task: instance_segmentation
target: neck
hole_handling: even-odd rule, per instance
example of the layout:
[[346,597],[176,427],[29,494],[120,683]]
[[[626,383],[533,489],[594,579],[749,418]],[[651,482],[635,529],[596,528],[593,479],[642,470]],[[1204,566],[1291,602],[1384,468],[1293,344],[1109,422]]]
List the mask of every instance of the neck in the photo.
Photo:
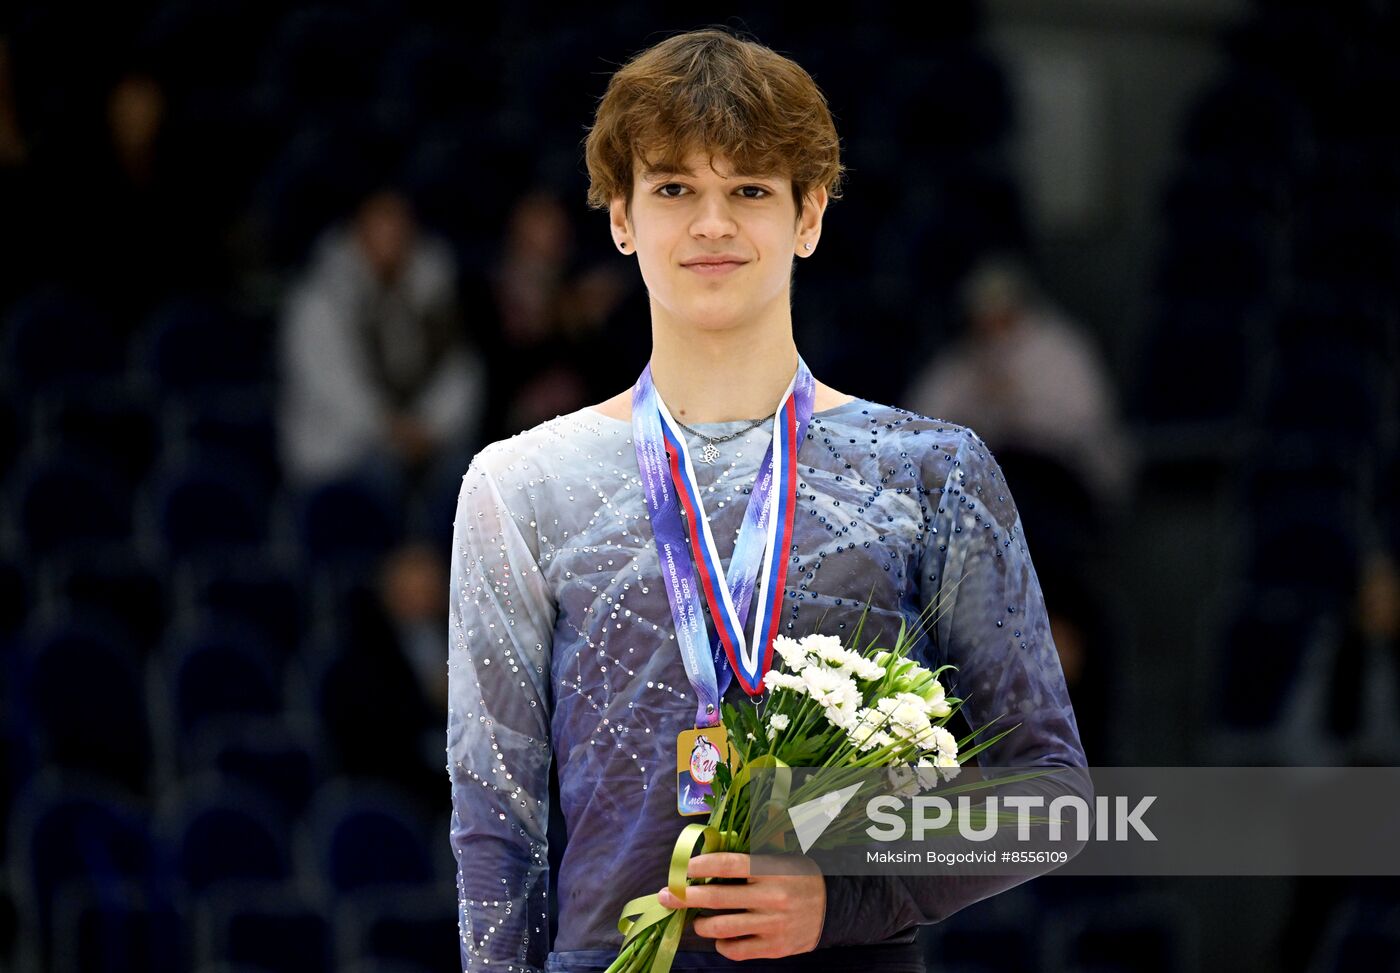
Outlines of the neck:
[[797,368],[798,354],[789,323],[788,327],[711,332],[689,331],[683,334],[669,328],[654,326],[650,366],[655,389],[671,414],[687,424],[744,420],[773,416]]

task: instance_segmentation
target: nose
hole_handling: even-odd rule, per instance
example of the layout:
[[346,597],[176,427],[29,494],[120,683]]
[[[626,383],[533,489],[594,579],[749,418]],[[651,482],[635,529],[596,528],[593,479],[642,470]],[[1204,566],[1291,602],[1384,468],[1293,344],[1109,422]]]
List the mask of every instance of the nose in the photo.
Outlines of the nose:
[[700,200],[691,227],[692,235],[703,238],[721,238],[734,235],[737,230],[737,225],[733,219],[727,195],[721,192],[707,194]]

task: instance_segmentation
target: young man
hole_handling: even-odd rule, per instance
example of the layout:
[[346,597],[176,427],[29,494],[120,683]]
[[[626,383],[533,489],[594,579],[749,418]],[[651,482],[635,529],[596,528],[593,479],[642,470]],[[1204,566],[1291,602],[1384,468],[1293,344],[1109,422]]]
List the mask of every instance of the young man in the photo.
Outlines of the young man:
[[[453,554],[448,744],[464,970],[602,970],[618,955],[622,904],[665,885],[670,849],[687,819],[677,811],[676,749],[679,732],[717,719],[715,698],[747,706],[749,682],[718,664],[719,686],[697,676],[693,629],[677,623],[684,607],[674,552],[754,577],[756,554],[771,543],[770,578],[731,623],[800,637],[816,630],[845,638],[870,600],[863,642],[878,632],[889,645],[900,625],[941,594],[949,606],[920,648],[924,663],[958,665],[952,688],[974,726],[1008,714],[1021,728],[980,756],[985,765],[1084,767],[1077,729],[1014,503],[993,457],[972,430],[837,391],[813,379],[795,348],[789,302],[793,259],[816,252],[826,206],[840,188],[838,140],[824,98],[803,69],[761,45],[708,29],[669,38],[634,59],[613,77],[587,141],[591,203],[608,209],[615,245],[636,259],[650,296],[653,344],[648,366],[630,390],[486,447],[471,463],[460,494]],[[923,970],[916,928],[1025,879],[751,874],[745,854],[694,857],[689,875],[746,878],[746,882],[690,889],[687,904],[704,911],[682,938],[672,969],[804,969]],[[661,436],[684,440],[686,471],[709,531],[682,532],[674,506],[668,519],[654,498],[670,488]],[[559,876],[558,940],[549,945],[547,834],[550,759],[556,760],[568,840]],[[795,510],[787,542],[752,541],[750,500],[783,489]],[[697,598],[705,649],[715,630],[715,607]],[[796,465],[771,463],[784,442],[796,445]]]

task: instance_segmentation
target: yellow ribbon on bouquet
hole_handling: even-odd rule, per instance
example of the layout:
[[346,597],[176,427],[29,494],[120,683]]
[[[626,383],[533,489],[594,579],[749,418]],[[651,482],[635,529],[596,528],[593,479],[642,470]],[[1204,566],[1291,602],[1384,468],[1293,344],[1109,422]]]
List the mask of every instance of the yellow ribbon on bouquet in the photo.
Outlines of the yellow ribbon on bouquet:
[[[684,927],[688,908],[673,909],[660,904],[658,892],[632,899],[624,905],[618,925],[619,931],[624,934],[623,949],[643,931],[659,922],[666,922],[661,939],[649,973],[667,973],[671,967]],[[668,890],[678,899],[684,901],[684,891],[689,884],[688,869],[689,860],[696,854],[697,843],[703,842],[699,854],[721,851],[738,843],[738,832],[732,831],[722,832],[711,824],[693,823],[684,827],[674,846],[668,872]],[[715,811],[717,818],[732,794],[737,793],[749,782],[752,770],[767,767],[784,770],[788,765],[771,754],[758,757],[740,768]],[[782,774],[775,782],[775,800],[785,799],[790,783],[790,775]],[[770,815],[776,811],[776,807],[769,806]]]

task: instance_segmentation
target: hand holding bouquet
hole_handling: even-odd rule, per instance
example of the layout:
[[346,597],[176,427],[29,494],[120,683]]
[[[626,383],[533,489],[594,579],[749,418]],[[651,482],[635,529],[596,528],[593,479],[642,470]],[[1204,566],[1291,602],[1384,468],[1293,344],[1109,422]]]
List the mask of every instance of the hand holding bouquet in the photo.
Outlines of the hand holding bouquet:
[[[699,842],[703,853],[749,850],[756,831],[782,824],[753,813],[751,773],[764,768],[822,767],[824,788],[841,787],[841,776],[866,780],[872,767],[887,767],[894,793],[911,795],[957,775],[961,763],[1005,736],[1013,727],[972,747],[966,746],[987,728],[983,726],[959,742],[945,727],[963,700],[948,696],[938,677],[949,665],[931,671],[907,657],[920,635],[902,623],[893,647],[884,650],[873,644],[864,652],[856,651],[865,614],[846,646],[835,636],[815,634],[796,640],[779,635],[773,649],[784,665],[763,675],[769,698],[762,715],[756,705],[721,705],[722,720],[740,764],[736,771],[719,762],[709,822],[686,825],[674,847],[667,886],[674,897],[682,900],[686,886],[725,879],[698,879],[692,884],[686,870]],[[670,966],[691,908],[671,909],[654,894],[630,900],[624,908],[618,927],[625,937],[623,948],[607,973],[665,973]]]

